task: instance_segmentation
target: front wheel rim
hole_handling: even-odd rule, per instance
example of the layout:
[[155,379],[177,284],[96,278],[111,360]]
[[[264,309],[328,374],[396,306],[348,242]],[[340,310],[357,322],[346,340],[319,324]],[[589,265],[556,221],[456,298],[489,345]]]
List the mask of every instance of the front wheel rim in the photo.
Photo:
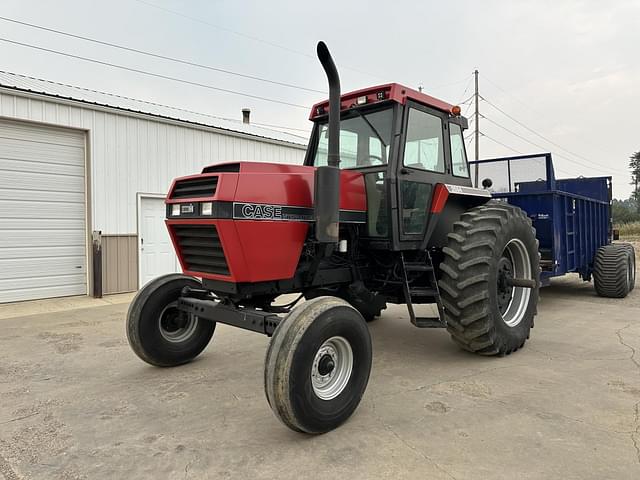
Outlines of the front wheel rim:
[[[515,278],[533,279],[531,263],[529,253],[523,242],[519,239],[513,239],[508,242],[503,251],[502,257],[506,257],[509,261],[513,276]],[[507,326],[514,327],[520,324],[526,315],[531,295],[531,289],[523,287],[511,287],[510,299],[504,312],[500,312],[502,319]]]
[[186,314],[182,313],[177,309],[177,301],[169,304],[163,309],[158,318],[158,327],[161,334],[164,339],[171,343],[180,343],[190,338],[194,333],[197,327],[198,318],[191,314]]
[[350,344],[343,336],[334,336],[325,341],[318,350],[314,358],[311,370],[311,380],[313,390],[316,396],[322,400],[330,400],[335,398],[343,392],[349,381],[353,368],[353,352]]

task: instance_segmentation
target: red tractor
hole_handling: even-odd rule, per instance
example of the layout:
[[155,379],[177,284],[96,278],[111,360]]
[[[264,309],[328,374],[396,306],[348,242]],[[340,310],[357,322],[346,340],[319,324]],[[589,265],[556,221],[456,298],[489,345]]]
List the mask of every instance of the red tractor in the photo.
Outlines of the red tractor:
[[[372,345],[366,322],[374,320],[389,303],[406,304],[411,322],[418,328],[446,327],[456,345],[482,355],[508,355],[523,346],[532,327],[538,298],[539,258],[536,236],[529,218],[520,208],[492,199],[488,191],[472,187],[462,134],[468,123],[457,107],[398,84],[382,85],[341,95],[338,72],[324,42],[316,50],[329,80],[329,100],[313,106],[310,118],[314,125],[303,166],[249,162],[224,163],[205,167],[201,174],[175,179],[166,200],[167,226],[184,273],[162,276],[144,286],[133,300],[127,316],[127,334],[132,349],[144,361],[164,368],[189,362],[208,346],[218,322],[271,336],[265,363],[264,384],[268,402],[277,417],[292,430],[321,434],[342,424],[356,410],[368,382],[372,361]],[[439,316],[423,317],[415,315],[414,304],[437,304]],[[286,305],[274,303],[278,296],[299,293],[298,300]]]

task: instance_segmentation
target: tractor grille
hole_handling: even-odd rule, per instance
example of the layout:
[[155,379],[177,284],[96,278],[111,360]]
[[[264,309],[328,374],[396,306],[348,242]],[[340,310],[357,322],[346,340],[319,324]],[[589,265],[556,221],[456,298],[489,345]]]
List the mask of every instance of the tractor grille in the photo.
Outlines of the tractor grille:
[[202,177],[177,181],[172,193],[171,198],[188,198],[211,197],[214,195],[217,187],[218,180],[218,176],[208,176],[206,177]]
[[217,231],[215,225],[173,225],[173,229],[178,246],[187,270],[194,272],[200,272],[224,275],[230,275],[230,273]]

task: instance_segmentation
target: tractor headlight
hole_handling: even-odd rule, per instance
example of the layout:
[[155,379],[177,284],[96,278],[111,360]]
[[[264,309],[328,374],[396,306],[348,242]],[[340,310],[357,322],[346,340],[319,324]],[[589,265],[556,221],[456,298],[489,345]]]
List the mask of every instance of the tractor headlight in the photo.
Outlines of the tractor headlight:
[[181,212],[180,211],[180,204],[172,204],[171,213],[172,216],[179,216]]
[[212,202],[204,202],[206,203],[201,203],[200,213],[204,216],[211,216],[212,214]]

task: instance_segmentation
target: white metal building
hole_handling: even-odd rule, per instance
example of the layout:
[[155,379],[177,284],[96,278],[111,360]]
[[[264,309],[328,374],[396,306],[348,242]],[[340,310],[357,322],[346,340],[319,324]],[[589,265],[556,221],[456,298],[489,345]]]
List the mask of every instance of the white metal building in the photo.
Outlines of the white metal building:
[[164,225],[164,196],[173,177],[199,172],[204,165],[225,161],[246,160],[302,164],[306,140],[297,136],[202,114],[4,72],[0,72],[0,302],[85,294],[93,291],[92,233],[102,234],[102,288],[105,293],[133,291],[150,279],[178,268]]

